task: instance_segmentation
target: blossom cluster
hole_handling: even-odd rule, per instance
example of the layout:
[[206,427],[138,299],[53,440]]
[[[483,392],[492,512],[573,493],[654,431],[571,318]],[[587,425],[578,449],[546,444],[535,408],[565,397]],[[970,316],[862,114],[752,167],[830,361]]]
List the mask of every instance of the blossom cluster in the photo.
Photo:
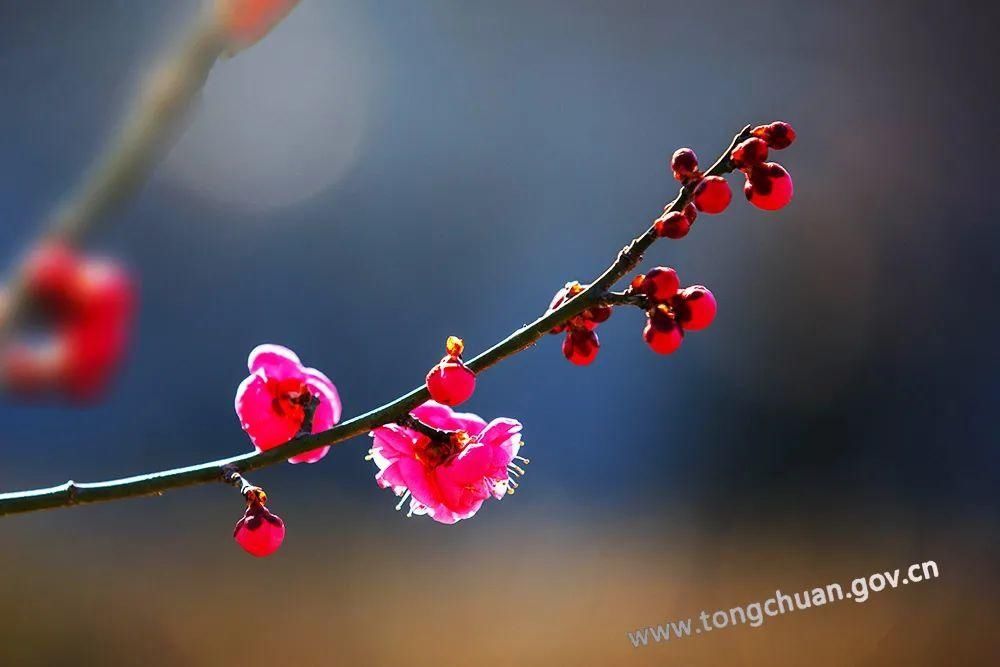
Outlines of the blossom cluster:
[[[504,417],[488,423],[476,414],[454,412],[450,407],[470,398],[475,388],[475,376],[461,360],[464,345],[460,338],[450,337],[446,344],[446,356],[427,373],[427,385],[433,398],[414,409],[403,423],[383,425],[372,432],[373,443],[368,456],[377,465],[376,481],[381,488],[390,488],[401,499],[398,509],[409,499],[409,515],[426,515],[441,523],[451,523],[473,516],[489,497],[501,498],[518,485],[514,478],[523,473],[527,459],[519,456],[521,423]],[[266,344],[253,349],[248,360],[249,375],[238,387],[234,406],[242,426],[257,451],[264,451],[285,443],[304,432],[316,433],[329,429],[341,419],[341,405],[338,392],[328,377],[316,369],[305,367],[295,353],[280,345]],[[235,532],[238,543],[256,556],[280,546],[277,525],[260,502],[251,501]],[[290,463],[315,462],[324,457],[330,447],[324,447],[289,458]],[[283,540],[284,523],[279,531]],[[265,533],[253,532],[262,527]]]
[[[408,504],[407,516],[424,515],[447,525],[474,516],[487,500],[513,493],[528,461],[520,455],[522,424],[516,420],[502,417],[488,422],[477,415],[451,409],[469,400],[476,390],[476,372],[463,360],[464,342],[453,335],[446,340],[444,356],[425,375],[425,386],[430,399],[395,421],[373,428],[367,458],[377,466],[376,484],[400,497],[397,510]],[[277,345],[261,345],[251,352],[248,363],[250,374],[237,389],[235,407],[242,426],[259,452],[283,445],[297,436],[329,429],[340,420],[341,408],[338,392],[327,376],[313,368],[306,368],[292,351]],[[595,329],[609,319],[615,307],[636,306],[646,312],[642,338],[653,352],[668,355],[680,348],[686,332],[706,329],[715,319],[718,303],[710,290],[701,285],[682,286],[674,268],[658,266],[634,277],[623,293],[602,292],[589,296],[586,306],[548,331],[565,336],[561,351],[570,362],[583,367],[595,361],[601,346]],[[794,139],[794,130],[784,122],[754,128],[720,161],[722,173],[739,170],[746,176],[745,195],[752,204],[769,211],[786,205],[792,197],[792,181],[782,166],[767,161],[769,150],[786,148]],[[676,239],[686,236],[699,213],[717,214],[726,208],[732,199],[728,184],[721,175],[701,173],[695,153],[684,147],[674,153],[671,164],[675,178],[683,184],[682,199],[668,205],[646,234]],[[246,513],[237,525],[233,536],[244,549],[256,556],[268,555],[279,547],[285,535],[284,523],[263,506],[265,496],[250,488]],[[571,280],[552,297],[546,316],[558,311],[574,299],[583,298],[594,288]],[[326,454],[328,446],[290,457],[289,462],[316,462]]]

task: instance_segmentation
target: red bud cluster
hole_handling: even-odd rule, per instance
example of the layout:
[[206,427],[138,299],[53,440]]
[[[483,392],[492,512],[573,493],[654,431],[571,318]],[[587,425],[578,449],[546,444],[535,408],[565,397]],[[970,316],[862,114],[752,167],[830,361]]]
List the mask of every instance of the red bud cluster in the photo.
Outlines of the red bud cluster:
[[[780,150],[789,146],[795,139],[795,132],[788,123],[777,121],[767,125],[757,126],[750,131],[750,136],[738,144],[727,157],[732,166],[746,174],[745,195],[753,205],[766,210],[778,210],[792,199],[793,187],[791,178],[781,165],[767,161],[770,150]],[[671,168],[674,178],[690,189],[692,202],[682,211],[667,211],[653,223],[658,236],[674,239],[684,238],[696,218],[696,211],[712,214],[722,213],[732,200],[732,190],[722,175],[706,175],[700,170],[696,154],[689,148],[680,148],[672,155]]]
[[[596,332],[597,326],[611,317],[612,307],[606,304],[599,304],[586,309],[563,325],[554,328],[550,333],[568,332],[562,346],[563,355],[574,365],[588,365],[595,360],[599,350],[600,342]],[[569,282],[554,295],[549,307],[549,311],[554,310],[586,289],[577,281]]]
[[635,276],[629,289],[632,293],[645,295],[648,300],[647,320],[642,337],[653,351],[660,354],[669,354],[677,350],[683,341],[685,331],[704,329],[710,325],[716,314],[716,303],[713,295],[706,287],[696,285],[681,290],[678,277],[674,269],[666,267],[655,267],[644,275]]
[[731,154],[731,161],[746,174],[744,193],[750,203],[764,210],[777,210],[790,203],[794,191],[792,179],[786,170],[777,162],[767,162],[768,149],[779,150],[786,148],[795,140],[796,135],[794,130],[788,123],[777,121],[766,125],[755,127],[751,132],[751,137],[740,144]]

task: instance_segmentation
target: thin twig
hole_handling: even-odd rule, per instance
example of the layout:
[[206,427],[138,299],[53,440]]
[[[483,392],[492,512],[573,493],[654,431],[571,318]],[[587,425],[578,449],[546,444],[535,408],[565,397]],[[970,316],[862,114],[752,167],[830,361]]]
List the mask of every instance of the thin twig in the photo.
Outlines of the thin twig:
[[[68,482],[59,486],[28,491],[0,494],[0,516],[140,496],[159,494],[174,488],[224,480],[233,472],[244,473],[279,463],[293,456],[322,447],[335,445],[385,424],[398,422],[412,409],[430,398],[426,385],[422,385],[388,403],[319,433],[299,436],[282,445],[263,452],[249,452],[223,459],[126,478],[94,483]],[[624,297],[624,292],[616,296],[608,290],[637,266],[643,254],[656,239],[655,225],[628,244],[600,277],[581,292],[529,324],[522,327],[466,363],[477,375],[506,358],[534,345],[541,337],[593,305]],[[716,163],[705,172],[705,176],[731,173],[735,168],[728,159],[732,149],[750,135],[748,125],[738,134]],[[693,185],[686,185],[664,211],[669,212],[683,209],[693,196]]]
[[630,305],[646,310],[652,306],[649,297],[645,294],[629,291],[622,292],[608,292],[601,301],[602,303],[613,306]]
[[266,502],[267,495],[262,488],[253,484],[247,479],[233,466],[224,466],[222,481],[234,487],[238,487],[241,495],[245,497],[248,503],[255,501],[262,504]]
[[455,432],[435,428],[421,421],[411,414],[406,413],[395,422],[404,427],[408,428],[428,437],[432,441],[443,442],[447,442]]

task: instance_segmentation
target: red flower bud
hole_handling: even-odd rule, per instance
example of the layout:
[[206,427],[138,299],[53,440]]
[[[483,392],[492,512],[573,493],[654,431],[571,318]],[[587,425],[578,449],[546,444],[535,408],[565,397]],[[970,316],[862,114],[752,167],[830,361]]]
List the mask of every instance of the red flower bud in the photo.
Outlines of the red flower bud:
[[682,183],[698,176],[698,162],[696,154],[689,148],[679,148],[673,155],[671,161],[671,168],[673,172],[674,178]]
[[728,184],[725,179],[719,176],[709,176],[702,180],[695,189],[694,196],[694,203],[699,211],[711,214],[721,213],[729,205],[732,195]]
[[677,320],[685,330],[698,330],[707,328],[715,318],[717,310],[717,303],[712,292],[702,285],[694,285],[681,291],[672,302],[673,307]]
[[655,221],[655,230],[658,236],[674,239],[680,239],[687,235],[691,226],[691,222],[684,212],[676,211],[667,214]]
[[760,138],[764,140],[770,148],[777,150],[785,149],[792,144],[796,137],[796,133],[790,124],[780,121],[776,121],[766,125],[754,127],[751,132],[752,136]]
[[645,274],[644,278],[635,291],[647,295],[654,304],[668,303],[677,292],[679,288],[679,281],[676,271],[670,267],[653,267]]
[[768,156],[768,144],[763,140],[756,137],[751,137],[738,145],[733,151],[731,155],[731,160],[736,167],[744,170],[760,164],[766,161]]
[[685,216],[688,220],[691,225],[693,225],[697,218],[698,212],[696,207],[693,202],[689,202],[683,210]]
[[265,557],[271,555],[281,546],[285,536],[285,526],[282,519],[268,510],[258,501],[254,500],[250,502],[244,515],[237,523],[234,530],[234,539],[244,550],[256,557]]
[[683,332],[681,328],[676,322],[673,315],[667,307],[661,304],[648,312],[648,319],[643,331],[643,337],[648,346],[655,352],[659,354],[670,354],[677,350],[683,341]]
[[450,406],[456,406],[468,400],[474,392],[476,383],[475,374],[462,362],[461,355],[464,350],[464,342],[459,337],[451,336],[446,341],[446,355],[428,373],[426,377],[426,383],[432,398],[439,403]]
[[747,174],[747,179],[744,186],[744,193],[748,201],[755,206],[764,210],[778,210],[787,205],[792,199],[794,190],[792,179],[786,170],[780,164],[769,162],[752,168]]
[[568,332],[562,347],[564,356],[573,364],[583,366],[588,365],[594,361],[598,353],[600,344],[596,332],[585,329],[573,329]]

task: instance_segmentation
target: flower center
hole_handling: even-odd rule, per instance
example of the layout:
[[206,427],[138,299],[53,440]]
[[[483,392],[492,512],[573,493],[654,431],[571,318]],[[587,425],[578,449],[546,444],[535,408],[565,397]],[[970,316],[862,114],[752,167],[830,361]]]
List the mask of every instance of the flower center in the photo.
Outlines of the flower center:
[[419,461],[430,467],[435,468],[445,463],[464,449],[473,439],[467,432],[461,430],[444,434],[439,438],[428,437],[424,447],[417,457]]
[[267,388],[272,398],[272,410],[279,416],[302,420],[304,416],[304,407],[310,400],[311,394],[306,384],[301,380],[293,378],[283,380],[267,379]]

